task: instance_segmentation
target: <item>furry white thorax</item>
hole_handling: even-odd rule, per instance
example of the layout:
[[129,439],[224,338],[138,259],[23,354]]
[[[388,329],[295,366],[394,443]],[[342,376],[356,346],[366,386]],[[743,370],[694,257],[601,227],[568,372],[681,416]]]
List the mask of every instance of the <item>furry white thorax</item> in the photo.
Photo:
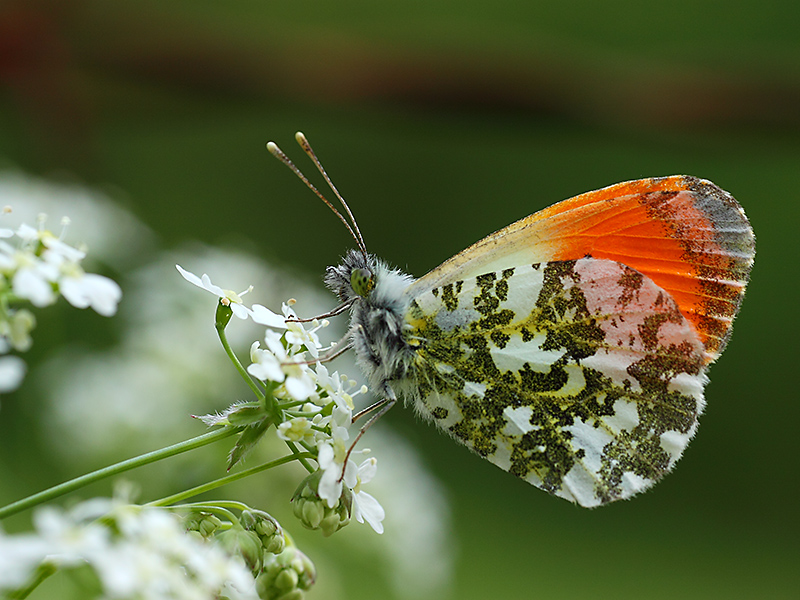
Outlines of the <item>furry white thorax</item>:
[[[329,267],[325,279],[326,285],[344,301],[352,301],[349,336],[355,350],[358,364],[369,380],[369,385],[373,392],[387,399],[396,399],[396,394],[392,384],[401,381],[406,375],[414,353],[405,340],[404,333],[405,316],[412,298],[406,293],[414,278],[388,266],[376,257],[351,250],[337,267]],[[364,297],[360,296],[351,288],[351,272],[356,269],[367,269],[372,275],[374,286]]]

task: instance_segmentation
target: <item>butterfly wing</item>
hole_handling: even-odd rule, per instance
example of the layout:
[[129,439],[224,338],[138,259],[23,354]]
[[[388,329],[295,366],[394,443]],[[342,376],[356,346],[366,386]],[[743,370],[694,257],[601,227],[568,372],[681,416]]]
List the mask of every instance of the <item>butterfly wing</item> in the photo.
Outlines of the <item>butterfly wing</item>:
[[461,442],[500,467],[553,494],[589,507],[628,497],[650,486],[670,469],[692,437],[704,405],[704,344],[670,295],[641,273],[615,261],[588,258],[519,266],[435,287],[414,297],[406,317],[406,340],[417,352],[400,392],[412,399],[418,411]]
[[451,283],[519,265],[579,259],[587,256],[619,262],[637,270],[666,290],[697,331],[704,346],[706,363],[715,360],[725,347],[748,280],[755,252],[755,237],[743,210],[732,196],[708,181],[686,176],[673,176],[626,182],[577,196],[549,207],[488,236],[447,261],[414,283],[409,293],[416,296]]

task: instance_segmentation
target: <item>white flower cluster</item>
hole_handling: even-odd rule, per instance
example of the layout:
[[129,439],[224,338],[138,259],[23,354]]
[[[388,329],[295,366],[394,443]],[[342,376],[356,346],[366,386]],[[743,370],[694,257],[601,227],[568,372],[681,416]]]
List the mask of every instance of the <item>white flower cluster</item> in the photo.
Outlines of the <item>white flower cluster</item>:
[[[352,492],[354,516],[359,523],[367,522],[378,534],[383,532],[384,510],[376,499],[360,488],[375,477],[377,460],[372,457],[357,465],[351,458],[368,451],[352,451],[349,444],[354,408],[353,397],[368,390],[363,386],[352,394],[345,391],[345,382],[350,387],[355,383],[335,372],[331,375],[322,362],[317,362],[322,352],[332,349],[321,346],[317,331],[328,323],[314,324],[308,330],[300,323],[290,305],[285,303],[282,308],[283,318],[260,305],[248,308],[242,304],[241,295],[226,291],[212,283],[206,274],[198,277],[177,266],[178,270],[186,280],[220,297],[222,303],[228,303],[234,314],[244,319],[249,317],[258,323],[284,330],[283,334],[268,328],[264,340],[264,349],[259,341],[253,343],[250,350],[251,364],[247,369],[249,374],[262,381],[277,384],[273,392],[275,399],[297,406],[297,410],[288,409],[283,412],[290,418],[277,426],[277,435],[285,441],[301,443],[307,448],[315,450],[322,476],[319,482],[318,495],[331,509],[338,504],[345,486]],[[306,353],[313,359],[308,361]]]
[[119,504],[107,499],[94,499],[77,505],[67,512],[48,507],[38,510],[34,517],[35,533],[5,536],[0,530],[0,590],[17,590],[30,583],[40,566],[50,566],[62,569],[86,565],[92,568],[102,586],[104,598],[147,600],[170,598],[177,600],[213,600],[222,596],[235,600],[257,600],[255,581],[241,557],[228,555],[219,545],[204,541],[186,532],[175,515],[164,509]]
[[[30,333],[35,325],[35,318],[29,310],[17,306],[24,302],[40,308],[55,303],[60,295],[77,308],[90,307],[103,316],[115,314],[122,292],[115,282],[103,276],[85,272],[79,263],[87,256],[84,251],[68,245],[44,227],[45,217],[40,215],[38,229],[22,223],[16,230],[0,227],[0,392],[9,392],[19,386],[24,375],[25,365],[19,357],[7,355],[12,350],[23,352],[30,348],[32,341]],[[66,226],[69,220],[65,219],[61,222]]]

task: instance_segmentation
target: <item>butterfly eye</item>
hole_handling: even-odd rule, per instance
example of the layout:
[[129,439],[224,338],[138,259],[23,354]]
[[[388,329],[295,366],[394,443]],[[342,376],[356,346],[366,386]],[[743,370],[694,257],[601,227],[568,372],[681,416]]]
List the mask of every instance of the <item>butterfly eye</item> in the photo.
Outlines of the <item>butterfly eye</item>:
[[369,269],[363,268],[355,269],[351,272],[351,286],[354,292],[359,296],[366,297],[374,287],[374,278],[372,273]]

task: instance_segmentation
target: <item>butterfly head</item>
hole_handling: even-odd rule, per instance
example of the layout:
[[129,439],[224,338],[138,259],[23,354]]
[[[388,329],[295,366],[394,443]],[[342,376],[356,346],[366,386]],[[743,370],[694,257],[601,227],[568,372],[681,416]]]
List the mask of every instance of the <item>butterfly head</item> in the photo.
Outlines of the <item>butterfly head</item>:
[[328,267],[325,279],[326,286],[337,295],[342,302],[354,301],[360,298],[368,298],[375,287],[376,281],[377,260],[369,254],[364,254],[359,250],[352,249],[346,254],[339,265]]

